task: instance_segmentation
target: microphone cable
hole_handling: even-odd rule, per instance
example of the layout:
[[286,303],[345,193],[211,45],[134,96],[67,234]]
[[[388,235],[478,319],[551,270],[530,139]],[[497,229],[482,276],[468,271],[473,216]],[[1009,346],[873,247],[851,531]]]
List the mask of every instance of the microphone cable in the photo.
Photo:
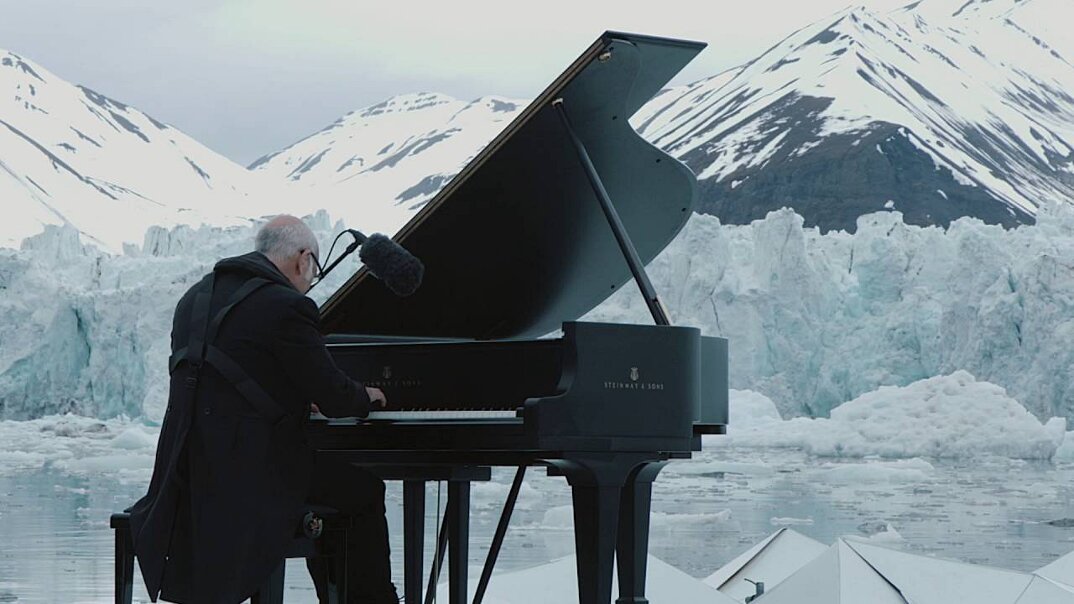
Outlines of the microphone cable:
[[[330,259],[339,240],[344,234],[351,234],[355,240],[340,259],[335,263],[337,264],[347,255],[354,252],[357,247],[363,243],[366,238],[362,233],[353,229],[344,229],[336,235],[331,245],[323,263],[320,262],[315,259],[318,271],[314,281],[310,285],[310,290],[324,280],[328,273],[335,265],[330,263]],[[323,267],[328,267],[327,270]]]

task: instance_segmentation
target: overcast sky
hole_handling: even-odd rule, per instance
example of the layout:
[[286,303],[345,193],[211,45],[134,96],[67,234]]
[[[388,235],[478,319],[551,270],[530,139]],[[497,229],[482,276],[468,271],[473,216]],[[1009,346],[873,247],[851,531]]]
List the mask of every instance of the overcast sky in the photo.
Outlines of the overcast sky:
[[[744,63],[796,29],[843,9],[851,0],[547,0],[523,2],[479,0],[421,1],[389,0],[377,3],[350,0],[0,0],[0,48],[20,54],[63,78],[132,105],[188,133],[211,148],[245,165],[320,129],[347,112],[405,92],[436,91],[467,100],[488,94],[532,99],[605,29],[700,40],[710,45],[673,83],[692,81]],[[888,8],[899,0],[861,0]]]

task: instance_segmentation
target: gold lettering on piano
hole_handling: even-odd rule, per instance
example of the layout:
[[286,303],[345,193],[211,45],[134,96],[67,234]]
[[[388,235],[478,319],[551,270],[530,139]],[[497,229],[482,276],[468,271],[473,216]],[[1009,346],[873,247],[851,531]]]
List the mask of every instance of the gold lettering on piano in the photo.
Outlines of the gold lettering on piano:
[[395,389],[402,388],[418,388],[423,386],[423,381],[420,379],[401,377],[397,375],[392,366],[386,365],[381,368],[379,379],[375,379],[361,380],[365,386],[379,388],[391,388]]
[[612,390],[630,390],[653,391],[660,391],[664,390],[664,384],[655,382],[640,382],[640,372],[638,367],[631,367],[628,376],[630,381],[626,382],[616,381],[604,381],[604,388]]
[[652,382],[630,382],[604,381],[604,388],[612,390],[631,390],[654,391],[660,391],[664,390],[664,384]]
[[407,379],[398,378],[394,379],[368,380],[362,382],[363,386],[378,388],[417,388],[423,385],[422,380],[418,379]]

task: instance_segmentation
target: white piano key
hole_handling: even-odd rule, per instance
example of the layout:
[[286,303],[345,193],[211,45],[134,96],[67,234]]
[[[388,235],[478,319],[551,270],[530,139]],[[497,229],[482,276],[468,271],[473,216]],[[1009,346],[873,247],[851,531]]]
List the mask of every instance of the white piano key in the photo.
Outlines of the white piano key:
[[512,419],[517,417],[516,410],[425,410],[421,411],[373,411],[369,413],[368,420],[392,420],[396,421],[419,420],[445,420],[462,419],[466,420],[473,419]]
[[310,420],[326,420],[336,423],[351,423],[362,420],[401,421],[433,421],[466,420],[513,419],[519,419],[515,410],[423,410],[419,411],[371,411],[367,418],[344,417],[338,418],[329,418],[318,413],[311,413]]

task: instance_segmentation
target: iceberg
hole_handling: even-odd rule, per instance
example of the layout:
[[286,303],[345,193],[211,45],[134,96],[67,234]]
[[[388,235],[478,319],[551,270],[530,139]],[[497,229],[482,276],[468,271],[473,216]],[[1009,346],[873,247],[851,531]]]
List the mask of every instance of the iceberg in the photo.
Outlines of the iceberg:
[[[784,421],[753,421],[736,430],[732,425],[727,436],[706,437],[706,446],[777,447],[799,448],[815,456],[858,458],[881,457],[900,461],[840,467],[829,472],[831,480],[857,482],[917,481],[932,472],[932,465],[920,458],[965,458],[991,456],[1019,459],[1052,459],[1066,438],[1066,418],[1053,418],[1043,423],[997,385],[977,380],[966,371],[957,371],[949,375],[923,379],[903,387],[883,386],[833,409],[828,418],[794,418]],[[732,394],[731,409],[742,395]],[[756,399],[755,392],[744,398]]]

